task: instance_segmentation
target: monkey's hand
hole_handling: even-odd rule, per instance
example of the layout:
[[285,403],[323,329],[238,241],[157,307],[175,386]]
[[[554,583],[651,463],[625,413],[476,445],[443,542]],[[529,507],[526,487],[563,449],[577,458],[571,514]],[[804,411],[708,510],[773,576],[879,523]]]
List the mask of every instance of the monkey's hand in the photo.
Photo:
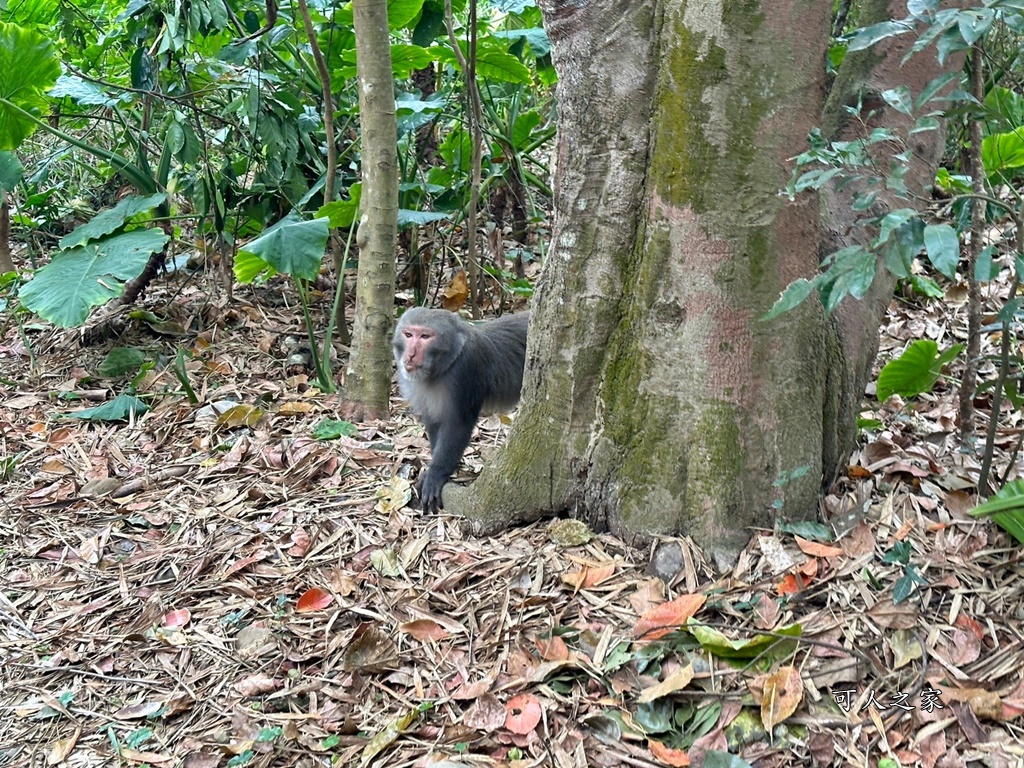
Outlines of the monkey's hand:
[[427,513],[435,513],[443,508],[442,495],[442,489],[448,481],[448,476],[430,466],[422,475],[419,482],[419,494],[422,510]]

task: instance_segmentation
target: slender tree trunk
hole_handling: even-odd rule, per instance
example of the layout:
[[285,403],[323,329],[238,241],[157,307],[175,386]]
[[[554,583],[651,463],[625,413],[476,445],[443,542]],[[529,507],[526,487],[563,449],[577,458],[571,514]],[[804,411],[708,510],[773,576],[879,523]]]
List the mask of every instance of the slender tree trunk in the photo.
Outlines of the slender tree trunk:
[[354,0],[353,7],[356,38],[362,153],[363,190],[357,240],[359,255],[353,339],[345,389],[346,413],[353,416],[385,416],[388,410],[392,372],[390,337],[393,328],[396,269],[395,253],[398,199],[397,129],[386,0]]
[[0,273],[14,272],[15,268],[11,254],[10,245],[10,207],[8,197],[6,191],[0,190]]

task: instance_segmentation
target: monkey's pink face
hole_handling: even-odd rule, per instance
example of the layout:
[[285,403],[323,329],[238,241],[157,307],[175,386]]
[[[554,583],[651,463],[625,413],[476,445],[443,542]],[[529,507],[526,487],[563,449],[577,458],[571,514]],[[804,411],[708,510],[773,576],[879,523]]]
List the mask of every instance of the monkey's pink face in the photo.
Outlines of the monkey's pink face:
[[435,337],[436,333],[433,329],[426,326],[407,326],[402,332],[405,347],[402,359],[404,369],[411,377],[416,378],[427,361],[429,353],[429,348]]

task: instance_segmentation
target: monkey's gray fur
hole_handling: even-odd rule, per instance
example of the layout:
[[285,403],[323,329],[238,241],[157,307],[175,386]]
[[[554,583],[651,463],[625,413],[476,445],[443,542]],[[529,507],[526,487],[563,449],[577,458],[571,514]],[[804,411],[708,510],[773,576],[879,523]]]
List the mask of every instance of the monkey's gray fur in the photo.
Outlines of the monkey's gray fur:
[[395,332],[393,346],[400,390],[424,425],[431,446],[432,458],[430,466],[420,477],[419,490],[424,511],[435,511],[442,506],[441,490],[457,467],[479,416],[511,410],[519,402],[525,361],[528,312],[504,316],[476,326],[443,309],[413,308],[404,313]]

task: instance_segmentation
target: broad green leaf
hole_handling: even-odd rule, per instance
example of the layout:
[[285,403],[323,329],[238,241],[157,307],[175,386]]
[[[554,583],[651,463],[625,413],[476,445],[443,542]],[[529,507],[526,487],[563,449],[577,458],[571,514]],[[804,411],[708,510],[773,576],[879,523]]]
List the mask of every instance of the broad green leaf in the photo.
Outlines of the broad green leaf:
[[703,762],[703,768],[752,768],[752,764],[738,755],[734,755],[730,753],[716,750],[708,750],[705,754]]
[[948,170],[944,168],[939,168],[936,173],[935,184],[941,189],[951,194],[968,194],[972,191],[970,177],[962,175],[958,175],[950,174]]
[[167,198],[166,193],[158,193],[145,197],[131,196],[123,198],[116,206],[102,211],[61,239],[59,245],[61,249],[66,250],[93,240],[97,240],[117,230],[127,221],[138,214],[150,211],[165,202]]
[[441,112],[446,105],[446,101],[441,94],[436,93],[431,95],[426,99],[420,99],[414,96],[407,94],[401,94],[396,97],[396,110],[400,111],[404,110],[408,110],[415,113],[426,112],[434,114]]
[[328,419],[324,419],[317,424],[313,429],[312,436],[318,440],[332,440],[341,437],[353,437],[357,435],[359,430],[353,423],[344,420]]
[[941,288],[934,280],[927,276],[914,274],[910,276],[910,284],[917,293],[930,298],[940,299],[945,295]]
[[1024,97],[1009,89],[1002,86],[997,86],[990,89],[984,99],[984,105],[987,111],[999,117],[1009,126],[1018,126],[1024,123]]
[[425,68],[434,61],[433,55],[425,48],[410,44],[399,43],[391,45],[391,54],[392,68],[396,77],[403,78],[408,77],[412,71]]
[[399,228],[403,228],[414,225],[422,225],[451,218],[451,214],[440,212],[434,212],[403,209],[398,209],[398,224]]
[[99,406],[65,414],[62,418],[69,418],[100,422],[119,421],[127,421],[138,415],[144,414],[150,409],[148,405],[138,398],[127,394],[121,394],[110,401]]
[[348,189],[350,200],[336,200],[321,207],[317,212],[317,217],[328,216],[331,228],[351,228],[358,214],[361,197],[361,182],[356,182]]
[[805,539],[820,542],[831,542],[835,541],[835,536],[831,530],[826,526],[820,523],[808,521],[802,522],[782,522],[777,525],[778,531],[782,533],[789,533],[800,536]]
[[78,76],[63,74],[57,80],[56,85],[50,90],[50,95],[54,97],[69,97],[79,104],[90,106],[114,107],[131,100],[131,95],[123,92],[118,95],[108,94],[97,84],[84,80]]
[[883,217],[880,223],[879,234],[875,242],[875,247],[879,246],[888,241],[892,232],[902,227],[912,219],[918,217],[918,211],[908,208],[894,210],[890,212]]
[[530,110],[520,114],[516,120],[513,128],[512,137],[513,147],[520,150],[524,149],[535,128],[544,120],[540,113],[534,110]]
[[407,27],[419,14],[424,4],[424,0],[388,0],[388,21],[390,29],[395,30]]
[[163,232],[153,229],[140,229],[55,254],[51,262],[37,271],[33,279],[20,289],[19,296],[23,305],[50,322],[61,327],[74,327],[83,323],[92,307],[100,306],[123,292],[123,283],[136,277],[141,273],[151,254],[163,248],[169,238]]
[[[51,88],[60,74],[60,67],[52,43],[39,32],[12,24],[0,22],[0,98],[37,117],[45,112],[50,103],[44,93]],[[4,103],[0,103],[0,150],[14,150],[38,125]]]
[[5,151],[0,151],[0,192],[10,192],[19,184],[23,177],[24,170],[19,158],[13,152]]
[[982,142],[982,159],[987,174],[993,175],[1006,170],[1018,168],[1024,165],[1024,138],[1019,131],[994,134],[985,137]]
[[892,360],[884,366],[879,375],[877,385],[877,398],[883,402],[894,394],[909,398],[931,390],[941,374],[942,368],[962,351],[963,344],[954,345],[939,355],[937,343],[929,339],[914,341],[899,358]]
[[[936,11],[933,19],[921,32],[911,47],[911,53],[923,50],[926,48],[940,36],[956,25],[957,21],[957,11],[954,7]],[[909,54],[904,60],[909,59]]]
[[989,31],[995,18],[995,11],[987,8],[961,10],[958,19],[958,26],[960,34],[968,45],[972,45]]
[[539,58],[547,55],[551,50],[550,42],[543,28],[539,27],[523,29],[494,30],[490,33],[490,37],[497,40],[504,39],[512,41],[523,39],[528,43],[534,56]]
[[888,21],[861,28],[850,38],[848,51],[852,52],[867,49],[881,40],[906,33],[914,28],[906,22],[896,21]]
[[863,251],[853,261],[847,274],[848,288],[850,295],[859,300],[864,298],[871,286],[875,277],[878,259],[874,253]]
[[138,369],[147,359],[146,353],[139,349],[128,347],[116,347],[110,350],[98,367],[97,372],[105,378],[116,378],[135,373]]
[[918,96],[916,102],[916,109],[922,110],[928,102],[935,97],[938,92],[948,84],[959,77],[959,73],[947,73],[935,78],[929,82]]
[[[260,236],[239,249],[257,256],[279,272],[310,281],[316,277],[326,246],[329,230],[328,218],[320,218],[304,221],[293,215],[289,215],[263,232]],[[241,282],[241,277],[236,265],[235,274]]]
[[970,512],[972,516],[978,517],[990,515],[997,524],[1009,533],[1020,543],[1024,546],[1024,480],[1018,479],[1009,482],[985,503],[980,505]]
[[979,282],[987,282],[996,278],[1000,271],[1000,266],[994,262],[993,257],[998,251],[994,246],[986,246],[978,256],[975,266],[975,279]]
[[952,55],[960,51],[966,50],[970,47],[965,41],[958,28],[950,27],[939,36],[936,46],[940,65],[944,65]]
[[913,109],[913,99],[909,89],[905,86],[901,86],[883,91],[881,95],[883,99],[891,106],[898,111],[907,115],[912,115]]
[[763,316],[761,320],[770,320],[794,308],[804,301],[817,287],[817,281],[812,281],[800,278],[788,286],[781,294],[769,312]]
[[477,66],[477,75],[489,79],[517,83],[528,84],[531,80],[530,70],[518,58],[513,55],[497,49],[483,49],[478,53]]
[[954,279],[960,255],[959,250],[959,240],[954,229],[949,224],[934,224],[925,226],[924,231],[924,240],[925,250],[932,265],[942,274],[949,279]]
[[932,13],[938,9],[939,0],[908,0],[907,5],[908,12],[912,17],[919,18],[926,18]]
[[[766,635],[753,635],[749,638],[731,639],[719,630],[701,624],[691,619],[685,627],[700,644],[703,649],[713,655],[731,661],[751,660],[757,657],[773,659],[781,659],[792,653],[796,646],[796,642]],[[802,627],[799,623],[777,629],[778,634],[795,638],[803,635]]]

